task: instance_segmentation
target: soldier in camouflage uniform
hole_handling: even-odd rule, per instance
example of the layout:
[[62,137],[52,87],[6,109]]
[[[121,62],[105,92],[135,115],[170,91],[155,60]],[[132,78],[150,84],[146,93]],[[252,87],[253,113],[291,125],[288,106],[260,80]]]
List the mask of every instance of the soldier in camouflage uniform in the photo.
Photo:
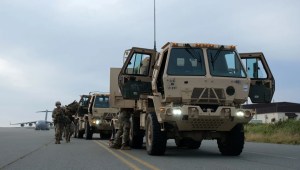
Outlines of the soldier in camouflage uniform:
[[74,132],[75,126],[72,120],[72,112],[69,108],[68,110],[68,106],[67,105],[65,112],[65,125],[64,123],[65,131],[64,131],[66,142],[69,143],[70,141],[71,136]]
[[53,121],[55,126],[55,140],[56,138],[55,144],[60,144],[60,140],[62,137],[62,132],[64,127],[64,123],[65,115],[64,110],[61,106],[61,103],[58,101],[55,103],[56,107],[53,111],[52,114]]
[[129,138],[130,124],[130,120],[129,120],[131,115],[130,114],[128,111],[121,111],[118,118],[120,127],[119,128],[115,137],[115,138],[110,146],[112,148],[124,150],[128,150],[130,149],[129,142]]
[[71,134],[73,130],[72,131],[73,125],[72,127],[72,122],[68,116],[66,114],[65,119],[65,127],[64,125],[65,129],[65,132],[64,130],[66,142],[69,143],[70,141]]

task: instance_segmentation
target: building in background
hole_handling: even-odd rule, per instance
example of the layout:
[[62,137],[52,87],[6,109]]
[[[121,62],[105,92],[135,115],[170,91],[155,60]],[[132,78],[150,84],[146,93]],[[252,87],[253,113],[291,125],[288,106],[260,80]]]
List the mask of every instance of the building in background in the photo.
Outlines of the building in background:
[[243,108],[252,109],[256,109],[257,114],[255,115],[251,121],[253,123],[273,123],[290,119],[300,120],[300,105],[299,103],[281,102],[275,102],[277,103],[261,104],[253,104],[243,105]]

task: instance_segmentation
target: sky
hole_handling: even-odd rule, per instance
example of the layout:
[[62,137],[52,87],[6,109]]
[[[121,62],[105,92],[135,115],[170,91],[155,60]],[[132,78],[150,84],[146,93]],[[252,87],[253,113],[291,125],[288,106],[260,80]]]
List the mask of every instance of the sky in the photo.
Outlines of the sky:
[[[110,67],[122,67],[124,50],[134,47],[153,48],[153,0],[42,0],[0,0],[0,112],[1,116],[0,127],[10,126],[9,122],[14,123],[44,119],[44,114],[35,112],[46,109],[53,110],[56,101],[60,100],[64,106],[79,99],[79,95],[94,91],[109,92],[109,73]],[[250,1],[230,0],[211,0],[207,1],[199,0],[156,0],[156,18],[157,48],[160,49],[166,42],[194,42],[236,45],[238,52],[263,52],[271,68],[276,81],[276,91],[274,97],[275,102],[291,102],[300,103],[300,80],[299,76],[300,52],[300,0],[254,0]]]

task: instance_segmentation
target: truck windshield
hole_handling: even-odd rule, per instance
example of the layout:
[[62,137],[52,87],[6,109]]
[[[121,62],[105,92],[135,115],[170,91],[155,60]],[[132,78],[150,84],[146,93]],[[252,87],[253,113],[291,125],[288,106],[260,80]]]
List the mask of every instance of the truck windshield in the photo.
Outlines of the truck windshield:
[[173,48],[170,53],[167,72],[168,75],[189,76],[203,76],[206,74],[204,65],[203,52],[201,48],[192,48],[194,49],[188,48]]
[[95,100],[95,102],[94,107],[97,108],[109,108],[109,97],[107,96],[97,96]]
[[208,49],[207,53],[208,55],[208,59],[209,63],[210,73],[212,76],[229,77],[238,77],[242,78],[246,77],[246,74],[241,62],[237,55],[235,51],[229,50],[223,50],[223,48],[219,48],[221,49]]

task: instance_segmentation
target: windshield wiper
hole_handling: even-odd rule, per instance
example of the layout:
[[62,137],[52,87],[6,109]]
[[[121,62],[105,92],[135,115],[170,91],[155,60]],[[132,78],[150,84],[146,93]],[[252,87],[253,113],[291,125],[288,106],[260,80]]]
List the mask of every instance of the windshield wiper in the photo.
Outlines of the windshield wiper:
[[[185,44],[185,47],[189,47],[184,49],[195,59],[201,64],[202,64],[201,55],[201,54],[196,51],[190,44]],[[193,53],[189,50],[191,49],[193,52]],[[198,55],[199,57],[200,58],[197,57]]]
[[220,53],[224,48],[223,44],[220,48],[219,47],[215,55],[213,56],[215,57],[212,57],[212,53],[210,53],[211,61],[213,69],[214,71],[214,64],[218,57]]

